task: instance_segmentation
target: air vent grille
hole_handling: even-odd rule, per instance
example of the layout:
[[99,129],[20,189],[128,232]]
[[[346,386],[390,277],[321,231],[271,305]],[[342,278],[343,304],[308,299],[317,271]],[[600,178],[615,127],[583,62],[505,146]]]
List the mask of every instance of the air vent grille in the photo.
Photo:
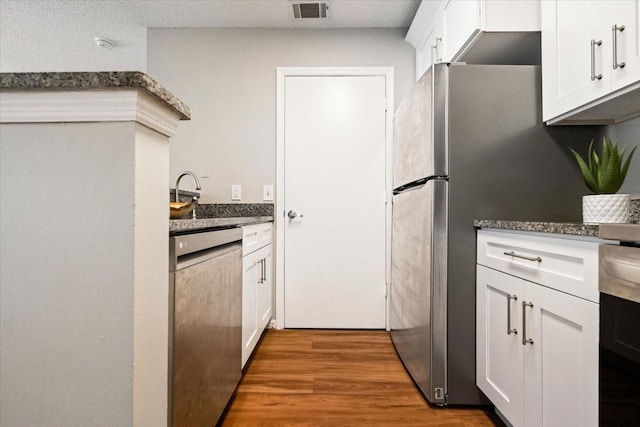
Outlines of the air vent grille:
[[328,16],[328,6],[326,2],[320,3],[295,3],[291,6],[293,6],[294,19],[326,19]]

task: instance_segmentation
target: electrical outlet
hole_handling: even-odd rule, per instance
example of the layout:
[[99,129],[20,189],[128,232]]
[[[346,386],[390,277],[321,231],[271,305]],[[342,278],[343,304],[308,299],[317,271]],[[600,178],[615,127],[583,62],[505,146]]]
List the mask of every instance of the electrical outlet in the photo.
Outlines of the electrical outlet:
[[274,200],[273,189],[273,185],[263,185],[263,201],[272,201]]
[[231,199],[234,200],[241,200],[241,185],[232,185],[231,188]]

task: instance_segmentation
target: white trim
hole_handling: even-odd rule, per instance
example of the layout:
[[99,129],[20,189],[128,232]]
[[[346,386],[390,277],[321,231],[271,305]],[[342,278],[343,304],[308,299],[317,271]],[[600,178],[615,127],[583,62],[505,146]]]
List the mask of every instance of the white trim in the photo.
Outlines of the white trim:
[[4,91],[0,93],[0,123],[30,123],[75,122],[130,121],[135,121],[171,138],[174,135],[179,121],[179,116],[165,105],[144,91],[136,89],[120,89],[118,90],[70,90],[48,91]]
[[[384,76],[387,102],[386,121],[386,262],[386,283],[389,290],[391,263],[391,229],[392,199],[392,163],[393,141],[394,93],[394,67],[277,67],[276,72],[277,83],[276,92],[277,101],[276,112],[276,183],[274,219],[276,227],[275,268],[276,307],[275,314],[275,326],[278,330],[284,328],[284,224],[284,100],[285,78],[293,76]],[[389,330],[390,297],[387,293],[385,312],[386,329]]]
[[598,107],[602,108],[609,102],[613,101],[620,96],[634,92],[639,92],[632,95],[636,98],[640,97],[640,81],[639,81],[611,92],[603,96],[588,102],[582,105],[550,118],[544,122],[548,125],[607,125],[621,122],[638,116],[638,112],[634,109],[630,109],[623,115],[605,119],[589,118],[590,109]]

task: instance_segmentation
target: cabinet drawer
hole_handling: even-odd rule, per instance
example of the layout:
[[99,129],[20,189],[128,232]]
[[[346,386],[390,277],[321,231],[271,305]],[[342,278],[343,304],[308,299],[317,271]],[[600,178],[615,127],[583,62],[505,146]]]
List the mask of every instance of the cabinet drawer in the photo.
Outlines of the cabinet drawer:
[[478,232],[477,249],[477,263],[569,294],[595,302],[599,302],[598,277],[598,252],[599,242],[536,236],[504,232],[496,232],[482,230]]
[[272,231],[273,223],[263,223],[243,227],[243,255],[246,255],[271,243],[272,241]]

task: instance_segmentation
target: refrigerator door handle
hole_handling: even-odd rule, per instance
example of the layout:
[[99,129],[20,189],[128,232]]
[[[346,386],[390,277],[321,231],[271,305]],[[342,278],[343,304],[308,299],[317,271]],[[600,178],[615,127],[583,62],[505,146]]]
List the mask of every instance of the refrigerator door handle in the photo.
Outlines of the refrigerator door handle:
[[448,181],[448,176],[443,176],[437,175],[439,176],[430,176],[422,178],[416,180],[400,186],[393,189],[393,195],[398,195],[410,191],[422,188],[428,181],[435,180],[441,180]]

